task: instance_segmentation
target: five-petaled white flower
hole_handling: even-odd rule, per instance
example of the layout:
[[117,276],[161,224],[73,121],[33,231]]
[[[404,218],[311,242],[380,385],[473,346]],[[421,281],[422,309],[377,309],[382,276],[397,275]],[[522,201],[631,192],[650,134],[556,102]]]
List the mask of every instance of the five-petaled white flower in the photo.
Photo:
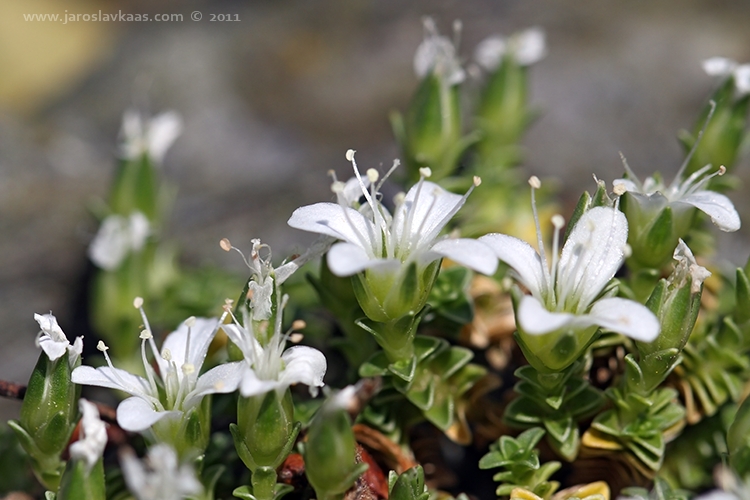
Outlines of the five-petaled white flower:
[[740,95],[750,94],[750,64],[744,64],[740,65],[735,61],[731,59],[723,57],[713,57],[703,61],[703,68],[706,73],[711,76],[718,76],[725,77],[730,75],[734,78],[735,87]]
[[487,71],[493,71],[498,68],[506,54],[510,54],[519,66],[530,66],[545,57],[546,53],[545,33],[542,29],[534,27],[515,34],[508,38],[496,35],[487,38],[478,44],[475,50],[474,57],[477,63]]
[[151,232],[149,220],[143,213],[136,211],[126,217],[116,214],[108,216],[103,220],[99,229],[88,250],[88,255],[94,264],[105,270],[113,270],[117,268],[130,252],[137,252],[141,250]]
[[167,151],[177,137],[181,134],[183,126],[179,114],[173,111],[165,112],[148,119],[142,117],[140,113],[134,110],[127,110],[123,116],[121,132],[122,139],[121,150],[122,157],[128,160],[136,160],[145,154],[156,164],[161,164]]
[[180,464],[175,450],[165,444],[161,443],[149,448],[146,458],[142,461],[137,458],[131,449],[125,448],[120,455],[120,460],[124,477],[129,490],[133,493],[138,500],[178,500],[201,493],[203,488],[200,482],[196,477],[194,469],[188,464]]
[[596,326],[646,342],[654,341],[660,330],[658,320],[646,307],[634,301],[616,297],[600,298],[601,293],[623,262],[628,231],[627,219],[618,209],[606,207],[594,207],[584,213],[573,228],[558,258],[559,232],[565,222],[559,214],[552,218],[555,229],[551,267],[547,266],[541,235],[537,221],[537,230],[540,249],[538,254],[527,242],[502,234],[490,234],[479,238],[493,249],[499,258],[511,267],[513,275],[532,294],[523,296],[518,306],[517,317],[519,332],[531,335],[580,330]]
[[[142,300],[136,298],[136,304],[141,312],[145,327],[141,335],[141,352],[146,378],[142,377],[114,367],[106,352],[108,348],[101,341],[97,347],[105,356],[108,366],[96,368],[85,366],[77,367],[72,374],[72,381],[78,384],[91,385],[121,390],[133,396],[121,402],[117,409],[117,422],[123,429],[136,432],[144,431],[160,421],[182,418],[199,405],[205,395],[216,393],[228,393],[236,390],[239,379],[240,363],[228,363],[220,365],[199,376],[209,346],[221,323],[221,319],[189,318],[165,339],[160,354],[156,348],[148,321],[142,308]],[[158,374],[154,371],[147,359],[145,343],[148,343],[158,367]]]
[[58,324],[56,317],[51,314],[35,314],[34,318],[38,323],[41,329],[36,338],[36,345],[42,349],[51,361],[55,361],[61,357],[67,352],[69,357],[68,360],[71,367],[75,364],[81,355],[83,346],[82,337],[77,337],[72,345],[70,344],[66,336]]
[[722,175],[726,170],[723,166],[717,171],[709,175],[704,175],[711,169],[711,165],[707,165],[695,172],[686,179],[682,181],[682,173],[688,162],[685,162],[673,181],[667,186],[660,180],[648,176],[642,183],[624,162],[628,179],[616,179],[613,183],[615,189],[623,189],[633,196],[643,212],[656,214],[662,209],[669,205],[677,217],[691,209],[696,208],[707,214],[718,228],[726,232],[737,231],[741,226],[740,218],[730,199],[724,195],[710,190],[704,189],[710,179],[717,175]]
[[463,205],[471,191],[481,182],[476,178],[471,189],[463,196],[448,192],[436,184],[425,180],[430,174],[429,169],[421,169],[421,179],[404,195],[397,197],[395,211],[393,217],[380,201],[378,174],[373,168],[367,171],[370,190],[360,174],[354,159],[354,151],[348,150],[347,159],[351,161],[360,186],[360,192],[366,201],[358,211],[345,204],[321,203],[302,207],[295,210],[288,222],[291,227],[330,236],[342,240],[331,247],[327,259],[331,271],[338,276],[349,276],[368,269],[383,273],[393,274],[399,272],[403,266],[413,262],[422,267],[442,257],[447,257],[461,264],[485,274],[493,274],[496,268],[496,260],[487,247],[476,240],[463,238],[439,238],[440,232]]
[[82,397],[79,401],[79,407],[82,413],[80,438],[70,445],[70,454],[71,458],[77,459],[85,461],[87,469],[90,471],[102,455],[106,446],[107,440],[106,424],[99,417],[99,413],[95,405]]
[[242,326],[233,314],[234,324],[224,325],[223,329],[232,342],[239,347],[243,354],[242,370],[238,379],[240,394],[245,397],[260,395],[274,390],[280,393],[286,390],[289,386],[299,383],[307,385],[312,395],[317,394],[318,388],[324,385],[323,380],[327,367],[326,357],[315,348],[304,346],[295,346],[285,349],[286,343],[292,335],[291,331],[285,334],[281,330],[283,310],[287,297],[285,296],[280,299],[271,337],[264,346],[259,342],[250,313],[246,311]]
[[[441,81],[450,86],[460,84],[465,78],[465,73],[458,57],[456,46],[449,38],[439,35],[433,19],[428,17],[423,20],[425,32],[424,40],[418,47],[414,57],[414,70],[419,78],[424,78],[430,74],[435,74]],[[456,32],[460,30],[460,23],[454,24]]]

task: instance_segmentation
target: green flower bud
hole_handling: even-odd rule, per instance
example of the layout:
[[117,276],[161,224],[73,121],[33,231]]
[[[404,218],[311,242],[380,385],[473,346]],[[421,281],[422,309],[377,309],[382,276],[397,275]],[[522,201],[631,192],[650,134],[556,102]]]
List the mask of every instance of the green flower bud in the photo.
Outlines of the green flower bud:
[[417,50],[414,61],[415,72],[422,79],[419,87],[410,104],[405,116],[395,113],[391,117],[394,132],[403,150],[407,168],[411,181],[419,178],[419,168],[426,167],[432,168],[436,181],[452,174],[460,155],[469,143],[461,135],[461,117],[459,87],[465,76],[458,59],[455,46],[448,38],[439,35],[432,20],[427,19],[425,23],[425,39]]
[[56,490],[65,464],[59,457],[67,445],[77,421],[78,411],[76,404],[81,388],[71,381],[71,370],[80,364],[80,356],[82,349],[82,342],[80,337],[71,345],[58,325],[55,317],[50,314],[34,316],[42,328],[37,343],[43,350],[29,380],[22,407],[19,421],[10,421],[9,425],[13,428],[21,444],[30,457],[34,471],[41,482],[49,489]]
[[293,419],[294,413],[291,393],[288,389],[282,394],[274,390],[259,395],[248,397],[240,397],[238,404],[238,424],[230,427],[239,456],[250,470],[254,472],[260,467],[268,467],[275,469],[284,461],[295,441],[300,427],[299,423],[295,424]]
[[308,432],[308,438],[304,451],[306,474],[317,495],[318,500],[324,500],[341,497],[353,484],[362,472],[367,469],[367,464],[356,464],[356,443],[347,409],[355,395],[356,387],[349,386],[326,401],[313,419]]

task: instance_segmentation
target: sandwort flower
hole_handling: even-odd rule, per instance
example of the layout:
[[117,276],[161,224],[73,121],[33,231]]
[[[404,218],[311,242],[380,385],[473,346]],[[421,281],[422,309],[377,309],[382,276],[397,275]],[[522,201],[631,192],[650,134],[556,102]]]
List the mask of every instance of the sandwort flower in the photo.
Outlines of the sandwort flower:
[[[393,319],[403,315],[404,309],[418,311],[423,306],[432,281],[425,276],[431,263],[445,257],[485,274],[493,274],[497,263],[491,251],[477,240],[461,238],[439,237],[440,232],[463,205],[471,192],[481,181],[475,177],[473,185],[464,196],[451,193],[425,179],[431,175],[428,168],[420,168],[420,180],[406,194],[395,197],[396,208],[392,216],[381,202],[379,175],[375,169],[369,169],[366,174],[370,188],[358,170],[353,151],[349,150],[346,157],[352,164],[365,203],[357,210],[344,203],[319,203],[296,209],[287,223],[292,227],[333,237],[341,241],[333,245],[327,255],[328,266],[336,276],[350,276],[364,271],[363,282],[378,304],[372,308],[362,305],[369,317],[371,309],[381,309],[372,315]],[[416,269],[415,281],[426,282],[419,286],[414,301],[394,298],[394,293],[400,290],[406,276],[411,278],[412,266]]]
[[[250,318],[252,313],[246,311],[242,325],[233,314],[234,324],[224,325],[223,328],[232,342],[239,347],[244,357],[239,385],[240,394],[245,397],[257,396],[274,390],[281,395],[290,385],[302,383],[308,386],[311,394],[317,394],[318,388],[323,386],[323,379],[327,366],[325,357],[319,350],[305,346],[292,346],[286,350],[286,343],[292,336],[292,330],[286,333],[281,331],[282,318],[286,297],[283,297],[273,327],[273,332],[268,342],[263,346],[258,340],[254,325]],[[304,326],[304,322],[294,322],[293,327],[300,328]],[[229,306],[225,307],[229,312]]]
[[[523,240],[501,234],[489,234],[479,239],[491,247],[499,258],[510,266],[513,276],[531,293],[521,298],[516,315],[519,334],[526,347],[539,343],[533,337],[554,334],[564,340],[569,333],[578,338],[577,347],[560,354],[563,360],[559,363],[548,362],[548,368],[562,369],[575,359],[599,327],[647,342],[652,341],[659,334],[659,324],[654,315],[644,306],[634,301],[616,297],[600,297],[604,288],[622,264],[625,255],[628,226],[625,216],[618,209],[607,207],[594,207],[585,212],[576,223],[562,249],[558,255],[559,230],[565,225],[560,215],[553,216],[554,233],[551,267],[547,262],[533,196],[533,189],[540,187],[538,179],[532,176],[532,201],[536,220],[539,253]],[[544,350],[554,350],[554,346],[548,342]],[[534,354],[541,354],[534,348]]]
[[507,38],[497,35],[489,37],[478,44],[475,50],[474,57],[477,63],[487,71],[493,71],[497,69],[505,56],[510,55],[519,66],[529,66],[544,58],[546,54],[545,34],[542,29],[534,27],[515,34]]
[[[414,57],[414,70],[418,77],[423,78],[431,73],[436,75],[449,86],[461,83],[465,78],[465,72],[462,67],[457,52],[456,43],[445,36],[439,35],[433,19],[425,17],[424,22],[425,35],[423,41],[419,46]],[[456,32],[460,31],[460,24],[456,22],[455,27]]]
[[187,464],[180,464],[174,449],[164,444],[157,444],[148,450],[146,458],[142,461],[137,458],[131,449],[127,449],[121,452],[120,458],[123,474],[128,488],[138,500],[180,500],[186,497],[200,494],[204,488],[198,480],[192,467]]
[[183,126],[180,116],[174,111],[165,112],[148,119],[144,118],[136,110],[128,110],[123,117],[121,132],[122,139],[121,150],[122,157],[129,160],[137,160],[145,154],[156,164],[161,164],[167,151],[177,137],[181,134]]
[[735,87],[740,95],[745,95],[750,94],[750,64],[740,64],[728,58],[720,57],[713,57],[703,61],[703,68],[706,73],[711,76],[716,76],[725,77],[730,75],[734,78]]
[[[161,352],[157,350],[149,324],[142,307],[142,299],[137,298],[135,304],[141,313],[145,328],[141,333],[141,354],[146,377],[142,377],[114,367],[107,353],[108,347],[101,341],[97,347],[105,356],[108,366],[96,368],[82,365],[72,372],[72,381],[78,384],[98,386],[121,390],[133,396],[120,403],[117,409],[117,422],[124,429],[136,432],[144,431],[162,420],[169,421],[186,417],[199,405],[204,396],[214,393],[226,393],[236,391],[240,369],[239,363],[229,363],[220,365],[199,376],[200,371],[211,341],[220,327],[222,319],[189,318],[164,340]],[[158,373],[154,371],[147,359],[147,343],[158,366]]]
[[41,348],[52,362],[57,360],[67,352],[69,357],[69,362],[72,367],[81,355],[83,346],[82,341],[82,337],[77,337],[72,345],[70,344],[66,336],[58,324],[55,316],[51,314],[35,314],[34,318],[38,323],[41,329],[37,337],[36,342],[37,346]]

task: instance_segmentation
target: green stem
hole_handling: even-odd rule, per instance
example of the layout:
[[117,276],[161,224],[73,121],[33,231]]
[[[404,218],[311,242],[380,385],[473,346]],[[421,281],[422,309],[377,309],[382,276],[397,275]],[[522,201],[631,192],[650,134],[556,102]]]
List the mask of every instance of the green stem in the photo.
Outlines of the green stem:
[[263,466],[257,468],[252,474],[251,481],[253,490],[253,494],[257,500],[274,500],[274,491],[277,480],[276,470],[273,467]]

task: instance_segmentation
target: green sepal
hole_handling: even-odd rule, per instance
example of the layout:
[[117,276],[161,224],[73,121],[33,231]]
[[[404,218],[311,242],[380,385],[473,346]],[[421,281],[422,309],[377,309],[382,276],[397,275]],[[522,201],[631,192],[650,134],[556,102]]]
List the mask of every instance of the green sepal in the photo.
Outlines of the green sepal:
[[580,197],[577,204],[572,213],[564,233],[563,244],[567,241],[570,233],[581,217],[592,205],[592,199],[590,194],[585,190]]

